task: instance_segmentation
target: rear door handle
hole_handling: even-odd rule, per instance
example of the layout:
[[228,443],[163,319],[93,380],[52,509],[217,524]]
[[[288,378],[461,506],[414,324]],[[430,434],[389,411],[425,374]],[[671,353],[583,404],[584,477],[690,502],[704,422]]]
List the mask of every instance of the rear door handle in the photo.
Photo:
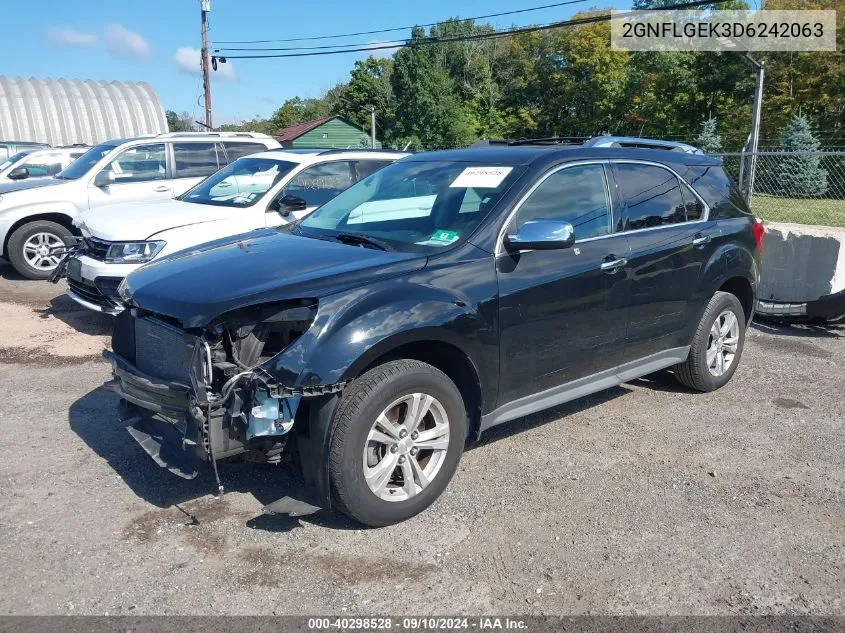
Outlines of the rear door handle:
[[166,186],[159,186],[155,188],[155,192],[166,192],[170,190],[170,187]]
[[615,273],[621,267],[625,266],[628,262],[628,260],[624,258],[617,259],[613,259],[608,261],[603,261],[600,267],[602,271],[607,272],[611,274]]
[[701,246],[709,243],[712,239],[710,235],[697,234],[693,240],[692,243],[693,246]]

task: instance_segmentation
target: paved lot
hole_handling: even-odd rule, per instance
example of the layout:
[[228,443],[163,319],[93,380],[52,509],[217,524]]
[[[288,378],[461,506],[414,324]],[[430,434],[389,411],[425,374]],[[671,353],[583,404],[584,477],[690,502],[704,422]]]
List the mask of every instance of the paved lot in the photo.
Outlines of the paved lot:
[[298,475],[290,465],[225,464],[220,471],[230,491],[221,502],[210,497],[210,477],[187,482],[158,469],[118,424],[115,397],[99,388],[110,372],[96,357],[107,342],[108,320],[76,309],[47,284],[16,281],[7,267],[0,267],[0,514],[0,613],[32,614],[344,613],[729,614],[790,613],[845,614],[845,326],[750,330],[742,366],[727,388],[705,396],[677,388],[670,375],[661,374],[512,423],[491,433],[467,452],[447,493],[432,509],[402,525],[366,531],[336,515],[319,514],[301,519],[261,516],[261,505],[282,496]]

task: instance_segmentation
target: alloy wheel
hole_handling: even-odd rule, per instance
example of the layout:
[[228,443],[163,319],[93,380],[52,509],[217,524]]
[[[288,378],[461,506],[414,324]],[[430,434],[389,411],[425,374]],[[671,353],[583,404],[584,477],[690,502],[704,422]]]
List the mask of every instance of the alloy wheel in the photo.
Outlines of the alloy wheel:
[[738,318],[732,310],[728,309],[721,312],[715,320],[711,327],[706,355],[708,369],[713,376],[722,376],[729,370],[733,363],[738,349],[740,327]]
[[57,266],[61,258],[59,254],[54,254],[54,249],[65,246],[64,241],[58,236],[54,234],[45,232],[38,232],[29,237],[23,244],[23,253],[25,261],[32,267],[38,270],[44,271],[53,269]]
[[363,464],[365,480],[371,491],[381,499],[389,501],[404,501],[416,496],[432,482],[443,466],[449,446],[450,434],[449,419],[443,406],[437,398],[425,393],[412,393],[400,397],[387,406],[374,422],[367,437],[363,453]]

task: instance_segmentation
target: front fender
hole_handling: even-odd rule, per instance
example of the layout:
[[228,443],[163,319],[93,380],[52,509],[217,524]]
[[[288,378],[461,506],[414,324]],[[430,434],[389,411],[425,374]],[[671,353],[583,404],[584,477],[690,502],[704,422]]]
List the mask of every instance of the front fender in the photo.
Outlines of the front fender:
[[437,341],[450,344],[462,351],[476,364],[475,359],[482,354],[480,340],[471,333],[484,328],[481,318],[466,298],[435,288],[416,285],[400,278],[321,300],[313,327],[288,348],[265,364],[264,368],[282,384],[300,387],[308,387],[348,381],[379,357],[404,344],[422,341]]
[[66,201],[22,204],[5,208],[0,211],[0,256],[5,254],[5,246],[13,226],[28,218],[49,214],[54,215],[58,214],[67,216],[71,221],[78,217],[81,210],[71,203]]

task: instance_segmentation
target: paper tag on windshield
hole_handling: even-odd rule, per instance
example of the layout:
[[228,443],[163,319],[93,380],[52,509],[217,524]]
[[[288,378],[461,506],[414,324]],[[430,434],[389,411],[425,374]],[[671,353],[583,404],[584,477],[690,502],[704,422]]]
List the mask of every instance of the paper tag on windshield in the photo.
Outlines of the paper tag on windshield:
[[512,171],[513,167],[468,167],[451,183],[450,188],[494,188],[498,187],[507,175]]

